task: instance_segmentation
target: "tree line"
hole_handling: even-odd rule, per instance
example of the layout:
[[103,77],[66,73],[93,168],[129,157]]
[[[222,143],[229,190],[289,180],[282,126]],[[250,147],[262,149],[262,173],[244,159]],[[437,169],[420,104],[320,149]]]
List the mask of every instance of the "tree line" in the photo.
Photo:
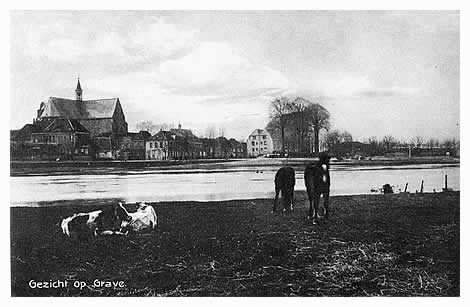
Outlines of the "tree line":
[[297,97],[293,99],[282,96],[271,101],[270,108],[270,120],[266,129],[274,139],[278,138],[281,142],[280,150],[282,154],[295,152],[296,153],[318,153],[320,149],[320,130],[329,130],[330,124],[330,114],[326,108],[319,104],[302,97]]

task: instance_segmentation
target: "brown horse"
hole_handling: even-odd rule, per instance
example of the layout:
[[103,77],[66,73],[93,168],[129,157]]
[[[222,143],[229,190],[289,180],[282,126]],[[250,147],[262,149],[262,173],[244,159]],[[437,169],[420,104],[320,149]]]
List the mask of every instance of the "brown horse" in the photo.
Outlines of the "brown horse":
[[279,195],[279,192],[282,192],[282,199],[284,211],[288,212],[293,210],[293,198],[295,182],[295,173],[293,168],[289,167],[281,167],[277,172],[275,176],[275,191],[276,193],[274,201],[273,209],[273,213],[275,212]]
[[321,153],[319,159],[319,160],[316,164],[312,163],[307,165],[305,169],[304,176],[304,180],[309,200],[310,205],[309,209],[308,218],[316,220],[319,218],[318,211],[320,200],[321,195],[323,195],[324,201],[324,217],[328,219],[329,213],[329,202],[330,186],[329,163],[330,157],[325,153]]

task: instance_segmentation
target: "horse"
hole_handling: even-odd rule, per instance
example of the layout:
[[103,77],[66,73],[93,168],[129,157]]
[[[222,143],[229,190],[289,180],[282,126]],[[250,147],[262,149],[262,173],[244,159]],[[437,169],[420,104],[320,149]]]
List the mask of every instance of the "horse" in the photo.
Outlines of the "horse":
[[318,209],[321,195],[323,195],[324,203],[324,217],[327,218],[329,217],[329,203],[330,185],[329,162],[330,158],[327,153],[322,153],[319,157],[319,161],[315,164],[311,163],[306,166],[304,173],[304,180],[309,200],[309,209],[308,218],[311,219],[318,220],[319,216],[318,213]]
[[272,213],[276,212],[277,203],[279,195],[279,192],[282,192],[282,199],[283,203],[284,211],[288,212],[293,210],[294,189],[295,183],[295,173],[293,168],[289,167],[281,167],[276,173],[274,183],[275,181],[275,193],[276,193],[274,201]]

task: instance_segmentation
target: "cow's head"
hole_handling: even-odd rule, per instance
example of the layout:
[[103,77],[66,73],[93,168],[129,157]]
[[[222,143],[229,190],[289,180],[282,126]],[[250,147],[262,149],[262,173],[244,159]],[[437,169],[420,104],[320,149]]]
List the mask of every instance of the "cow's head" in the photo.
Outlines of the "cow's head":
[[132,220],[132,218],[129,214],[127,210],[126,210],[121,202],[120,202],[114,207],[115,215],[119,222],[121,232],[127,232],[129,225]]
[[118,220],[122,222],[129,222],[132,218],[129,214],[127,210],[126,210],[121,202],[119,202],[114,208],[114,213]]

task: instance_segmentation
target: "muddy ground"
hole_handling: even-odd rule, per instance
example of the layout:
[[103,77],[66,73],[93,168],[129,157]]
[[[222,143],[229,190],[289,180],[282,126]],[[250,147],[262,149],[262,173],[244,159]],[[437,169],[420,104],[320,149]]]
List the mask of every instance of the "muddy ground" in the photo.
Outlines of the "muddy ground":
[[[35,208],[11,207],[11,244],[12,296],[311,296],[458,296],[460,292],[460,269],[459,193],[372,195],[331,197],[331,218],[314,225],[306,219],[308,207],[305,193],[297,192],[294,212],[288,215],[271,214],[272,199],[264,199],[211,202],[176,202],[154,203],[159,219],[158,231],[121,237],[100,237],[85,241],[71,241],[62,236],[59,224],[61,219],[76,212],[90,211],[109,204],[110,200],[92,202],[66,201]],[[31,281],[69,281],[66,287],[47,289],[34,289],[29,286]],[[120,285],[107,287],[108,283],[95,286],[95,280],[113,282],[123,281]],[[127,208],[132,209],[136,206],[128,203]]]

